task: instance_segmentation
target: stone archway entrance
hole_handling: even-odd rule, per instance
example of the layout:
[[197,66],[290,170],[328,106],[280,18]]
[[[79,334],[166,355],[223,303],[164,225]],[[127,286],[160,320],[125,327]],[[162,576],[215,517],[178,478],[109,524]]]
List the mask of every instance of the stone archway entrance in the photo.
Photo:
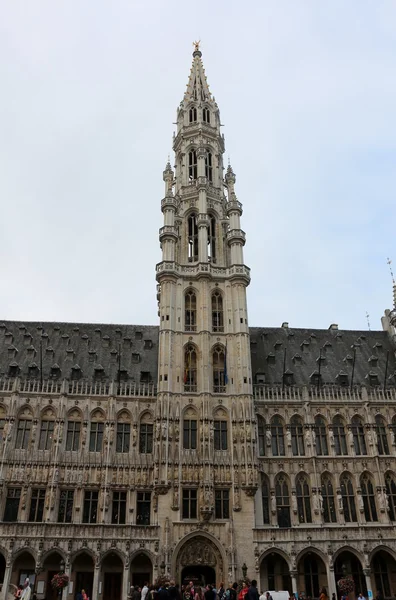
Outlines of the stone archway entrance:
[[180,585],[192,581],[198,585],[218,582],[224,580],[224,568],[222,556],[216,544],[211,540],[202,535],[198,535],[191,538],[184,543],[177,554],[175,569],[175,579]]

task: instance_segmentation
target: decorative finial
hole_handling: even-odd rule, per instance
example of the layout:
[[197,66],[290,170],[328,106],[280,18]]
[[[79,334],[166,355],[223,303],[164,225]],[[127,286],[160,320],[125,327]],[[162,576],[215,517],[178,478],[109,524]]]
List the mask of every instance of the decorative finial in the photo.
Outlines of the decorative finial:
[[200,46],[201,40],[197,40],[199,41],[194,41],[193,44],[194,48],[194,52],[197,51],[199,52],[200,50]]
[[366,310],[366,317],[368,326],[368,330],[371,331],[369,318],[369,314]]

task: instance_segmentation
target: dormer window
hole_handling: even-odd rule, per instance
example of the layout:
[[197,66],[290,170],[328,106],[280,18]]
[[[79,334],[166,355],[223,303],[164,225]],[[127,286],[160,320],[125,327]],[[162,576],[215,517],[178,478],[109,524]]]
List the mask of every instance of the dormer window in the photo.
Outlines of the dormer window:
[[347,387],[349,383],[349,379],[348,374],[342,371],[340,371],[336,379],[338,384],[343,387]]
[[275,364],[275,354],[271,353],[270,352],[267,356],[267,363],[270,364]]
[[150,383],[151,379],[151,375],[149,371],[141,371],[140,376],[140,382],[143,383]]
[[310,384],[314,386],[320,386],[322,382],[322,376],[319,372],[315,372],[311,374],[310,379]]
[[203,122],[208,123],[210,123],[210,112],[208,108],[206,106],[203,110]]
[[82,372],[81,367],[77,364],[73,366],[71,370],[71,379],[75,381],[79,380],[82,376]]
[[28,375],[29,379],[34,379],[38,377],[39,373],[39,369],[36,363],[32,363],[28,368]]
[[140,331],[136,331],[135,334],[135,339],[138,340],[142,340],[143,338],[143,333]]
[[60,377],[61,371],[60,367],[59,365],[55,363],[51,368],[50,373],[50,378],[53,379],[57,379]]
[[132,362],[135,363],[139,363],[140,361],[140,354],[138,353],[132,353]]
[[368,359],[368,361],[372,367],[376,367],[378,363],[378,357],[373,355]]
[[264,385],[265,383],[265,374],[263,373],[256,373],[256,384]]
[[153,344],[152,340],[146,339],[144,342],[144,349],[149,350],[153,348]]
[[379,386],[379,379],[378,374],[377,374],[374,372],[369,372],[369,374],[367,376],[368,381],[370,386],[374,387]]
[[292,371],[288,370],[283,374],[283,381],[284,385],[289,386],[295,385],[294,384],[294,374]]
[[122,368],[119,370],[118,377],[120,382],[124,382],[128,381],[128,372],[126,368]]
[[14,362],[12,362],[9,366],[8,373],[8,377],[13,378],[17,377],[20,371],[18,363]]
[[190,108],[189,113],[189,122],[192,123],[197,121],[197,110],[194,106]]
[[300,354],[296,353],[292,358],[294,364],[301,364],[302,358],[302,356]]
[[100,364],[94,367],[94,377],[96,380],[100,380],[103,378],[104,374],[104,367]]

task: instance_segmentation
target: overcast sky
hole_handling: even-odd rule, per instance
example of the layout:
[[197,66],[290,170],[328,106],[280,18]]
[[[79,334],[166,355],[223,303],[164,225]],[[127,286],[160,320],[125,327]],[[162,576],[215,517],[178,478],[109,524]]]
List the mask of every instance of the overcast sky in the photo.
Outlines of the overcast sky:
[[252,270],[252,282],[248,292],[250,326],[280,326],[284,320],[294,327],[326,328],[334,322],[344,329],[367,329],[366,310],[373,330],[379,328],[383,309],[391,307],[392,289],[386,258],[396,259],[395,227],[396,217],[396,2],[355,0],[246,0],[187,2],[183,0],[0,0],[0,319],[157,324],[155,264],[161,260],[157,229],[162,225],[160,202],[164,192],[162,173],[171,148],[176,110],[185,90],[192,59],[192,41],[200,39],[208,82],[221,111],[227,151],[237,177],[236,194],[245,207],[241,225],[246,232],[245,260]]

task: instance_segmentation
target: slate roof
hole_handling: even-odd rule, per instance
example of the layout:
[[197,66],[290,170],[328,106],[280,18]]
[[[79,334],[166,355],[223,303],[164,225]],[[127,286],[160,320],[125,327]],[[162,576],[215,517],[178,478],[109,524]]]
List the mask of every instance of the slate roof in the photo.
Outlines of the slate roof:
[[[10,376],[10,365],[17,369],[22,379],[37,377],[42,360],[43,379],[71,379],[73,370],[80,369],[81,379],[89,381],[116,381],[118,375],[119,353],[123,381],[157,383],[159,326],[102,324],[60,323],[0,321],[0,378]],[[387,358],[389,350],[387,386],[396,386],[396,369],[395,348],[387,333],[382,331],[360,331],[329,329],[265,328],[250,328],[253,383],[263,381],[267,384],[276,385],[282,383],[284,369],[296,385],[310,385],[312,374],[319,372],[319,357],[321,356],[320,372],[323,384],[340,384],[340,373],[350,385],[353,365],[354,348],[356,352],[353,384],[369,384],[369,373],[378,375],[378,384],[383,385]]]
[[283,369],[291,374],[296,385],[309,385],[312,373],[319,373],[319,362],[321,362],[320,373],[323,384],[351,384],[354,354],[356,352],[353,384],[370,385],[369,374],[377,375],[379,385],[383,385],[384,381],[387,357],[388,355],[387,385],[395,386],[395,374],[396,370],[395,347],[386,331],[362,331],[330,329],[310,329],[282,327],[278,328],[250,328],[252,368],[255,384],[261,377],[268,384],[282,384]]

